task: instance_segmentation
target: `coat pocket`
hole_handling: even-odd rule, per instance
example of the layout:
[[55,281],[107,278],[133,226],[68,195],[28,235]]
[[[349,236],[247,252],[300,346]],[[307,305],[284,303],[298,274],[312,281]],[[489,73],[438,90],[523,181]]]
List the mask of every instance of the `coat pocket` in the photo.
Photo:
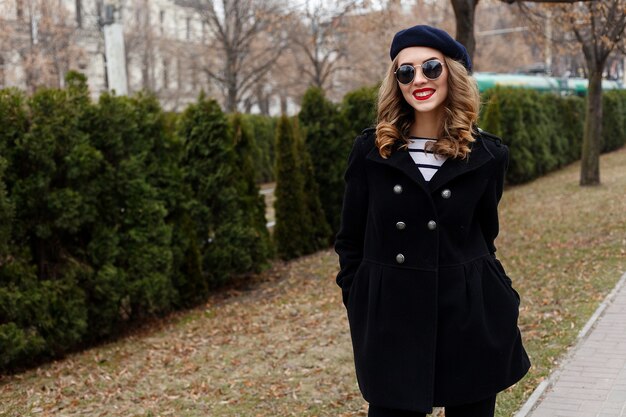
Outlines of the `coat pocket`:
[[519,307],[521,299],[519,294],[513,287],[511,278],[507,275],[500,261],[493,255],[488,262],[495,273],[502,283],[507,289],[515,298]]
[[348,308],[350,298],[350,294],[354,292],[353,287],[355,286],[355,282],[359,280],[359,276],[362,274],[364,267],[364,263],[362,260],[354,274],[343,281],[341,286],[343,303],[346,308]]

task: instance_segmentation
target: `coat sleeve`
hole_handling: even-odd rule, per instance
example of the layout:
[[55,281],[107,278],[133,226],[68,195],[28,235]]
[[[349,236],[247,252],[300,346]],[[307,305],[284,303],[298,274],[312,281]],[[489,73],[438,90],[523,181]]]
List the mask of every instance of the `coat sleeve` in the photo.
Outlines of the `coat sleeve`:
[[505,176],[509,161],[509,151],[507,145],[501,144],[500,146],[501,152],[497,155],[495,171],[480,204],[480,212],[479,216],[482,232],[486,242],[489,252],[495,256],[496,248],[494,242],[499,232],[499,228],[498,205],[501,199],[503,192]]
[[[507,146],[502,143],[501,148],[503,149],[496,162],[496,171],[493,176],[491,185],[483,197],[481,209],[481,226],[489,251],[493,257],[496,266],[512,287],[512,281],[506,272],[502,264],[495,255],[496,249],[494,242],[499,232],[498,205],[501,199],[503,193],[504,181],[509,162],[509,151]],[[514,288],[513,290],[517,298],[519,304],[520,300],[520,296]]]
[[494,173],[492,186],[488,188],[489,191],[485,194],[484,203],[482,207],[481,225],[486,242],[495,264],[504,278],[509,282],[517,299],[518,307],[520,302],[520,295],[513,287],[513,282],[496,256],[496,247],[494,243],[499,231],[498,208],[504,187],[504,179],[509,163],[509,149],[506,145],[502,144],[502,153],[498,158],[496,172]]
[[363,258],[364,237],[368,206],[368,192],[367,181],[364,167],[365,157],[363,136],[358,136],[354,142],[348,161],[347,168],[344,175],[345,187],[340,228],[336,236],[334,248],[339,257],[340,269],[336,277],[336,283],[342,290],[342,299],[345,306],[347,306],[348,294],[355,274]]

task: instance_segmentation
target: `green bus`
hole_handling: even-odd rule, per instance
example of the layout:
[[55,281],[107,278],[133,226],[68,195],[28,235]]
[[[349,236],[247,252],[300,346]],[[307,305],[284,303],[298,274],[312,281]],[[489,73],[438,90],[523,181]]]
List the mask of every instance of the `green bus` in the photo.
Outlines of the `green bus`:
[[[588,80],[583,78],[566,78],[552,77],[545,75],[509,74],[504,73],[482,72],[477,72],[472,75],[477,81],[479,89],[481,93],[489,88],[500,86],[527,88],[539,91],[553,92],[563,95],[569,95],[574,94],[580,96],[585,96],[587,92]],[[613,80],[602,80],[602,90],[625,89],[622,84]]]

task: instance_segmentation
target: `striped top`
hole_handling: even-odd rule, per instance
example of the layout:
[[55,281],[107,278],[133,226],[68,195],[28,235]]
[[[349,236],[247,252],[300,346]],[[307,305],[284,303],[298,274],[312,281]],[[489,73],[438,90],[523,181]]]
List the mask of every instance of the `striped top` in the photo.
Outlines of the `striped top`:
[[411,136],[410,135],[408,149],[409,153],[415,162],[426,182],[430,181],[437,171],[447,158],[447,156],[441,155],[435,155],[432,150],[425,150],[425,146],[427,142],[433,142],[436,140]]

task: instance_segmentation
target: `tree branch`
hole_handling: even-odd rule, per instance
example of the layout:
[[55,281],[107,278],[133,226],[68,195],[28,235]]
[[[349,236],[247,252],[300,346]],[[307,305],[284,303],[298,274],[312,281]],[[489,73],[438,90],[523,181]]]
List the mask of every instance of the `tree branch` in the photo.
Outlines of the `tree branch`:
[[568,3],[589,2],[593,2],[598,0],[500,0],[500,1],[508,4],[519,3]]

